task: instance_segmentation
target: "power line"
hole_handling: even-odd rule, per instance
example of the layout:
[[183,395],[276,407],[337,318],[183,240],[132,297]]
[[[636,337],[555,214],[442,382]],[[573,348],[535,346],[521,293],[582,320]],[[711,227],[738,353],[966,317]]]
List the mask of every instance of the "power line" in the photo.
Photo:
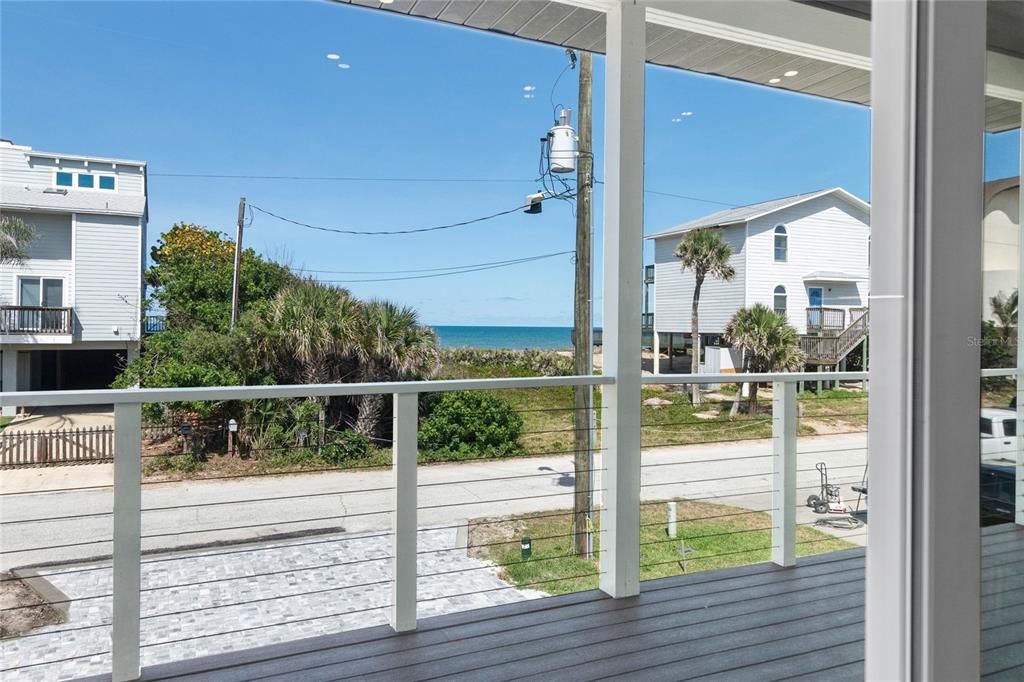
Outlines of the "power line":
[[[373,231],[354,230],[343,228],[329,227],[311,224],[285,217],[250,203],[249,205],[255,210],[284,222],[298,226],[320,231],[342,234],[366,236],[385,235],[399,235],[430,232],[468,226],[517,212],[529,208],[530,204],[525,204],[506,210],[467,220],[446,224],[424,227],[399,230]],[[560,198],[568,193],[560,195],[553,195],[548,198]]]
[[430,183],[533,183],[535,179],[523,178],[484,178],[474,177],[470,178],[452,177],[394,177],[288,175],[236,174],[190,173],[169,173],[149,172],[149,177],[168,177],[210,179],[274,180],[305,181],[377,182]]
[[[149,177],[170,177],[204,179],[274,180],[289,181],[321,181],[419,183],[475,183],[479,184],[496,183],[532,184],[537,182],[539,178],[495,178],[425,177],[323,176],[289,175],[231,174],[197,173],[165,173],[149,172]],[[697,202],[713,204],[733,208],[738,205],[710,199],[650,189],[644,189],[645,193]],[[596,184],[604,184],[604,180],[595,180]]]
[[[724,206],[730,208],[736,208],[738,205],[719,201],[697,197],[648,189],[644,189],[644,193],[682,199],[692,201],[712,204]],[[605,181],[595,179],[594,182],[598,184],[605,184]]]
[[340,284],[399,281],[441,277],[509,267],[515,265],[547,259],[562,255],[575,254],[573,250],[553,253],[530,257],[487,266],[475,267],[454,271],[401,277],[345,280],[317,280],[325,283]]
[[565,251],[556,253],[490,262],[478,263],[443,267],[397,270],[350,271],[346,270],[326,270],[303,268],[298,268],[296,272],[332,274],[347,274],[370,275],[427,273],[495,265],[512,264],[531,259],[573,253],[573,251]]

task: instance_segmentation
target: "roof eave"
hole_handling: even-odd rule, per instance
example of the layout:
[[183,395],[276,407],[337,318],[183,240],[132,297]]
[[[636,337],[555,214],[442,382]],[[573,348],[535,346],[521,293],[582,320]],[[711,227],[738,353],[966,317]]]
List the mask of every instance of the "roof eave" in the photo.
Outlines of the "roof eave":
[[0,204],[0,209],[40,213],[63,214],[70,214],[77,213],[81,214],[104,215],[121,216],[141,218],[146,212],[124,210],[108,209],[102,209],[91,207],[40,206],[36,204],[22,204],[5,202]]
[[714,229],[739,225],[749,222],[748,220],[738,220],[683,229],[673,230],[663,232],[645,236],[644,240],[653,240],[668,237],[676,236],[699,229]]
[[133,166],[139,167],[141,170],[147,166],[147,162],[139,160],[86,156],[29,150],[24,152],[27,157],[45,158],[59,160],[78,161],[116,165]]

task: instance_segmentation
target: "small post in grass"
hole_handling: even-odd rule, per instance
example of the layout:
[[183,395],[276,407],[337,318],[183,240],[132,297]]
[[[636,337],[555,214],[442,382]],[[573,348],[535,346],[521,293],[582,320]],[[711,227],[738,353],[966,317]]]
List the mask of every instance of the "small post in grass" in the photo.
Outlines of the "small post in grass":
[[673,501],[667,502],[668,520],[668,524],[667,533],[670,538],[675,538],[677,534],[677,502]]

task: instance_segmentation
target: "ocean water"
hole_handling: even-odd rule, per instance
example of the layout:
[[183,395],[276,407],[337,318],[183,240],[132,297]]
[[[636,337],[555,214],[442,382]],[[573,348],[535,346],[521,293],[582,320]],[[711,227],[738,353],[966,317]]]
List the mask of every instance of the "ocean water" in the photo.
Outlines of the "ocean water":
[[468,347],[490,349],[533,349],[560,350],[572,348],[571,327],[524,327],[502,326],[432,326],[438,335],[442,347]]

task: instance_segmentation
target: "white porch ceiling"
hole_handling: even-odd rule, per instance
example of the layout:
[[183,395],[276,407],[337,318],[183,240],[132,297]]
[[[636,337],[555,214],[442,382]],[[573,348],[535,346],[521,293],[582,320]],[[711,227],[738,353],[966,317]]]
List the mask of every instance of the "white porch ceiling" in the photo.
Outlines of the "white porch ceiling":
[[[862,12],[850,11],[848,7],[830,7],[824,2],[814,5],[782,0],[755,3],[661,0],[648,0],[647,59],[650,63],[765,85],[769,79],[794,69],[799,74],[771,87],[865,105],[870,103],[869,23]],[[395,0],[387,5],[377,0],[333,0],[339,2],[444,22],[602,54],[605,48],[605,24],[603,8],[608,0]],[[989,52],[989,82],[986,87],[986,128],[994,132],[1021,126],[1021,101],[1024,97],[1024,62],[1003,52]],[[753,7],[764,8],[764,12],[751,12]]]

